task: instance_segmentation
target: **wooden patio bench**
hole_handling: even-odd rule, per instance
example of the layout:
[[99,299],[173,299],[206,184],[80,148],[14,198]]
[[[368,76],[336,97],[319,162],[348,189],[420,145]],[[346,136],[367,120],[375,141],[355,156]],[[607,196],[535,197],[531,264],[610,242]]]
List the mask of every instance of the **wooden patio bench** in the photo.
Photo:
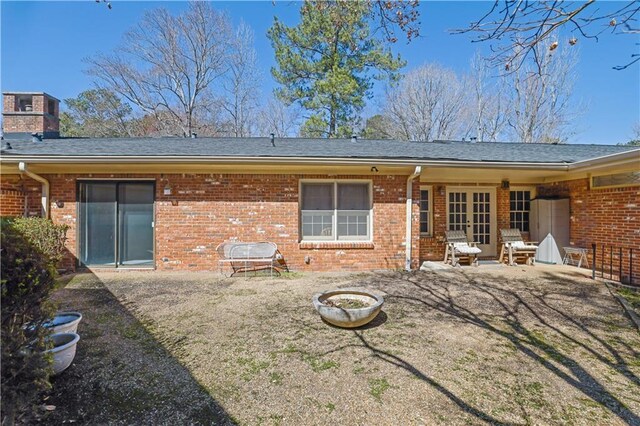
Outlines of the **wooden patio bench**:
[[500,262],[504,262],[505,258],[505,255],[508,255],[508,264],[511,266],[517,266],[516,260],[524,260],[527,265],[535,265],[535,257],[538,249],[537,242],[525,242],[519,229],[500,229],[503,244],[500,255]]
[[476,247],[477,243],[475,242],[469,242],[465,231],[459,230],[445,232],[446,246],[444,261],[444,263],[450,262],[452,266],[458,266],[461,259],[467,259],[470,265],[474,266],[478,266],[478,255],[482,252],[480,248]]

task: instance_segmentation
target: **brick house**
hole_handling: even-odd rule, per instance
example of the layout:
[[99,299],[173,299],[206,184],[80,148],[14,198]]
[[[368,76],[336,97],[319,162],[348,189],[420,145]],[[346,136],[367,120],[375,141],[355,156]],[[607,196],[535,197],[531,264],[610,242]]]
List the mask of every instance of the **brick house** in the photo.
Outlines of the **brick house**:
[[276,242],[291,269],[304,271],[415,268],[424,260],[443,260],[445,229],[464,229],[482,248],[484,257],[496,257],[499,251],[499,229],[512,227],[529,230],[529,200],[544,196],[570,197],[570,240],[574,246],[588,247],[593,243],[640,248],[640,149],[628,146],[523,144],[444,141],[430,143],[356,139],[330,140],[319,139],[221,138],[49,139],[16,137],[3,141],[1,156],[0,215],[46,215],[55,222],[69,224],[66,267],[142,267],[163,270],[213,270],[217,268],[216,245],[227,240]]

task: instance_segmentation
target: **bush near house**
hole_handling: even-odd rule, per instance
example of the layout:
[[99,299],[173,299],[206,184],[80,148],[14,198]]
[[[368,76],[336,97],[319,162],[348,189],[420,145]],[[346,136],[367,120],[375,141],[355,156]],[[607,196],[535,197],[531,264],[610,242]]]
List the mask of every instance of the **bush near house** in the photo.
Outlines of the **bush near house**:
[[57,225],[46,219],[33,217],[32,218],[18,217],[9,220],[14,229],[27,240],[30,245],[31,245],[43,255],[56,267],[62,259],[65,246],[66,237],[66,233],[69,227],[66,225]]
[[2,424],[28,423],[36,413],[37,396],[43,391],[49,388],[50,360],[42,354],[47,349],[46,330],[42,325],[53,313],[54,307],[48,299],[55,287],[56,265],[61,258],[67,227],[63,225],[55,225],[49,220],[37,218],[4,219],[0,220],[1,234],[1,326]]

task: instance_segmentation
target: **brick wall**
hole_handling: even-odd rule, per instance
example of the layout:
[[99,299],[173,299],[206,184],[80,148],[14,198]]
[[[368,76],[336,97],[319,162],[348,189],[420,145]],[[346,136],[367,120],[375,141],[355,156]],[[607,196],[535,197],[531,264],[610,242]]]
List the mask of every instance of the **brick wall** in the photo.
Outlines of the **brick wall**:
[[[298,227],[299,215],[298,197],[299,179],[327,179],[327,175],[273,175],[167,174],[163,175],[127,175],[91,176],[95,178],[156,178],[155,229],[155,246],[156,268],[164,270],[213,270],[217,268],[218,256],[215,249],[218,244],[228,240],[251,241],[274,241],[292,269],[307,271],[330,270],[363,270],[404,267],[405,249],[406,176],[336,176],[335,179],[368,179],[372,181],[373,203],[373,243],[300,243]],[[71,255],[75,255],[77,242],[76,182],[80,175],[44,175],[51,181],[51,216],[54,221],[69,224],[67,247]],[[418,234],[415,230],[413,267],[418,265]],[[172,187],[172,195],[164,196],[163,189],[167,184]],[[418,219],[418,205],[414,204],[413,213],[416,224]],[[75,260],[70,256],[67,267]]]
[[16,109],[16,99],[14,95],[10,94],[3,94],[3,112],[8,112],[17,110]]
[[538,186],[537,191],[539,197],[570,197],[571,219],[571,244],[586,247],[593,243],[640,248],[640,186],[616,188],[589,189],[589,179],[580,179]]
[[41,213],[41,184],[34,180],[17,175],[2,175],[0,179],[0,216],[22,216],[25,212],[25,201],[27,215],[32,216],[39,216]]
[[[359,270],[404,267],[405,237],[406,176],[337,176],[336,179],[369,179],[373,182],[374,222],[373,243],[338,244],[334,243],[299,243],[298,224],[299,219],[298,192],[300,179],[318,178],[327,179],[325,175],[267,175],[172,174],[168,175],[93,175],[92,178],[154,178],[156,182],[155,228],[156,236],[156,265],[158,269],[191,270],[209,270],[217,268],[216,246],[225,240],[270,241],[276,242],[293,270]],[[569,196],[571,200],[571,241],[573,245],[587,247],[592,243],[640,248],[640,187],[589,190],[587,179],[537,186],[538,196]],[[448,184],[414,180],[412,217],[413,225],[413,268],[424,260],[441,260],[444,254],[444,233],[446,229],[446,188]],[[77,243],[76,224],[76,181],[82,175],[45,175],[51,182],[51,216],[53,221],[70,225],[67,244],[69,255],[66,267],[73,266]],[[4,175],[2,182],[1,204],[8,214],[17,213],[23,206],[14,204],[27,193],[29,214],[38,214],[40,210],[40,183],[28,179]],[[419,184],[432,185],[433,237],[419,237]],[[509,227],[509,190],[500,188],[499,184],[478,184],[496,187],[497,230]],[[164,196],[163,189],[167,183],[172,187],[172,195]]]
[[[593,243],[597,243],[597,267],[604,265],[607,271],[611,268],[616,276],[620,267],[619,248],[623,248],[622,264],[624,276],[630,268],[629,248],[634,249],[633,261],[634,279],[637,284],[640,273],[640,186],[634,186],[617,188],[589,189],[589,179],[578,179],[569,181],[542,185],[537,188],[538,197],[570,197],[571,221],[570,239],[572,245],[591,249]],[[589,262],[593,262],[590,249]],[[615,248],[611,257],[611,247]],[[601,247],[605,248],[604,257]]]

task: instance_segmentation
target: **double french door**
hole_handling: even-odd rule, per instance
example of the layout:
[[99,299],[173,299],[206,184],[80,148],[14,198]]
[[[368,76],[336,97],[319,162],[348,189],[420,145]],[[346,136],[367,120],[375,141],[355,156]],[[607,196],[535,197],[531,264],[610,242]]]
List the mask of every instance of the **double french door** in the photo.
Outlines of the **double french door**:
[[496,195],[495,188],[484,188],[478,187],[470,188],[448,187],[447,192],[447,229],[452,230],[464,230],[469,240],[477,242],[479,247],[482,251],[482,256],[495,256],[497,247],[496,240],[497,233],[496,226]]
[[91,266],[131,266],[154,266],[154,234],[153,230],[154,204],[154,182],[115,182],[89,181],[79,183],[78,191],[79,197],[79,260],[82,265]]

